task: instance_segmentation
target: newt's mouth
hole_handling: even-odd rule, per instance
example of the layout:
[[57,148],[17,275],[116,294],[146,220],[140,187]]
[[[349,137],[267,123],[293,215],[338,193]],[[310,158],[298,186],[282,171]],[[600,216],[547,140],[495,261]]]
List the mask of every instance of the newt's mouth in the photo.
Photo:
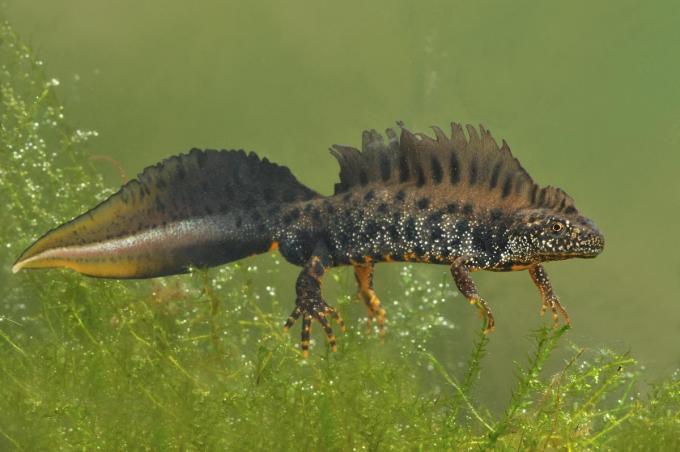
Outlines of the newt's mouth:
[[583,243],[582,247],[585,251],[584,255],[580,257],[589,258],[593,258],[597,256],[604,250],[605,242],[604,236],[600,232],[594,234],[588,239]]
[[603,235],[599,233],[590,236],[584,239],[579,240],[577,244],[572,249],[560,251],[549,252],[541,254],[544,259],[552,261],[557,260],[564,260],[572,258],[596,258],[604,249],[605,240]]

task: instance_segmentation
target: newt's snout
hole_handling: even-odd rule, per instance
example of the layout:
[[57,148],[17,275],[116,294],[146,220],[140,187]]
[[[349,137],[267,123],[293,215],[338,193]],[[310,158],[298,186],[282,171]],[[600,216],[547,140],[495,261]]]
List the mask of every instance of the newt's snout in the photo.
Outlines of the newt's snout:
[[605,243],[605,239],[603,235],[591,220],[586,220],[585,225],[581,231],[578,231],[578,257],[587,258],[593,258],[599,255],[603,251]]
[[588,239],[581,244],[582,253],[581,257],[588,258],[593,258],[599,255],[603,251],[605,242],[604,236],[600,233],[598,233],[593,235]]

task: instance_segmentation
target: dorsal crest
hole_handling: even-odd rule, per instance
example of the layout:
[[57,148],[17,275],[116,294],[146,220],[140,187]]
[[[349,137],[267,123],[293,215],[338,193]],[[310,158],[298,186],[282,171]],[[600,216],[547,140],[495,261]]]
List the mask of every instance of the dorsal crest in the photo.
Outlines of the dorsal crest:
[[514,209],[523,208],[545,208],[560,212],[571,213],[576,211],[573,200],[561,189],[549,186],[541,188],[537,185],[512,154],[505,140],[500,147],[487,129],[480,125],[478,129],[470,125],[466,125],[467,135],[460,124],[452,122],[450,135],[445,134],[439,127],[432,127],[435,139],[421,133],[413,134],[400,123],[401,133],[398,137],[394,129],[386,129],[387,140],[374,130],[363,131],[362,152],[350,146],[334,145],[330,150],[340,163],[340,181],[335,187],[336,194],[371,185],[389,186],[403,184],[413,189],[426,189],[453,198],[476,201],[485,206]]

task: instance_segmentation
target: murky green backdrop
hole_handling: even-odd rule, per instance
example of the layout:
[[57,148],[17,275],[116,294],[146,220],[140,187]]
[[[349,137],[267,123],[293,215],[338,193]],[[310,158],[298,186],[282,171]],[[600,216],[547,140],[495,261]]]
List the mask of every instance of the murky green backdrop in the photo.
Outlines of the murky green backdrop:
[[[359,144],[361,129],[390,127],[398,119],[417,131],[452,120],[485,124],[499,140],[505,137],[517,157],[539,183],[562,186],[607,235],[605,254],[594,260],[548,264],[548,269],[574,324],[568,336],[579,343],[630,351],[651,370],[650,378],[668,374],[680,364],[680,176],[680,5],[674,2],[506,2],[265,2],[71,1],[60,2],[13,0],[3,6],[9,20],[60,82],[59,91],[70,124],[100,132],[88,145],[93,155],[114,157],[128,177],[162,158],[195,147],[251,149],[291,168],[301,181],[329,195],[339,172],[335,160],[325,151],[330,143]],[[539,296],[526,273],[478,274],[474,276],[495,313],[498,325],[488,349],[499,381],[483,382],[490,398],[507,396],[504,380],[512,375],[512,361],[525,357],[527,335],[541,324]],[[469,343],[478,326],[477,314],[458,297],[440,309],[460,329],[458,334],[443,334],[436,355],[455,361],[456,341]],[[295,268],[284,263],[273,284],[293,305]],[[384,265],[377,268],[376,288],[385,290],[398,275],[400,267]],[[417,265],[416,272],[438,281],[448,277],[447,267]],[[111,186],[121,184],[119,173],[106,162],[95,161]],[[271,256],[253,258],[261,268],[271,265]]]

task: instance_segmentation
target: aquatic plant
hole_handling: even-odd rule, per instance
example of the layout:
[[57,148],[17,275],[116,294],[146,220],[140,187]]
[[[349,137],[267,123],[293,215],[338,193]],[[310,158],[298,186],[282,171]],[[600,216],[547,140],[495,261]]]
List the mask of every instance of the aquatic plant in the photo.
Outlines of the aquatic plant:
[[[283,334],[281,322],[291,305],[269,280],[282,270],[276,255],[173,278],[132,282],[89,279],[62,270],[10,275],[11,262],[35,235],[91,205],[108,191],[88,157],[88,139],[95,133],[72,128],[54,92],[58,81],[45,76],[42,65],[5,22],[0,27],[0,204],[3,208],[0,241],[0,450],[82,449],[243,450],[391,450],[548,449],[677,450],[680,446],[680,373],[641,393],[643,370],[631,356],[572,345],[558,371],[546,372],[546,362],[565,341],[566,329],[535,331],[526,363],[517,365],[513,391],[501,412],[486,407],[476,389],[485,375],[485,349],[493,338],[480,332],[470,349],[468,360],[460,370],[430,350],[434,332],[453,328],[439,313],[439,302],[453,294],[450,284],[422,280],[410,265],[402,268],[399,285],[391,292],[390,333],[383,344],[375,334],[367,334],[361,308],[348,297],[334,296],[334,302],[349,320],[349,332],[341,338],[339,353],[333,353],[319,340],[309,360],[301,360],[295,338]],[[339,293],[349,293],[353,283],[350,272],[331,275]]]

